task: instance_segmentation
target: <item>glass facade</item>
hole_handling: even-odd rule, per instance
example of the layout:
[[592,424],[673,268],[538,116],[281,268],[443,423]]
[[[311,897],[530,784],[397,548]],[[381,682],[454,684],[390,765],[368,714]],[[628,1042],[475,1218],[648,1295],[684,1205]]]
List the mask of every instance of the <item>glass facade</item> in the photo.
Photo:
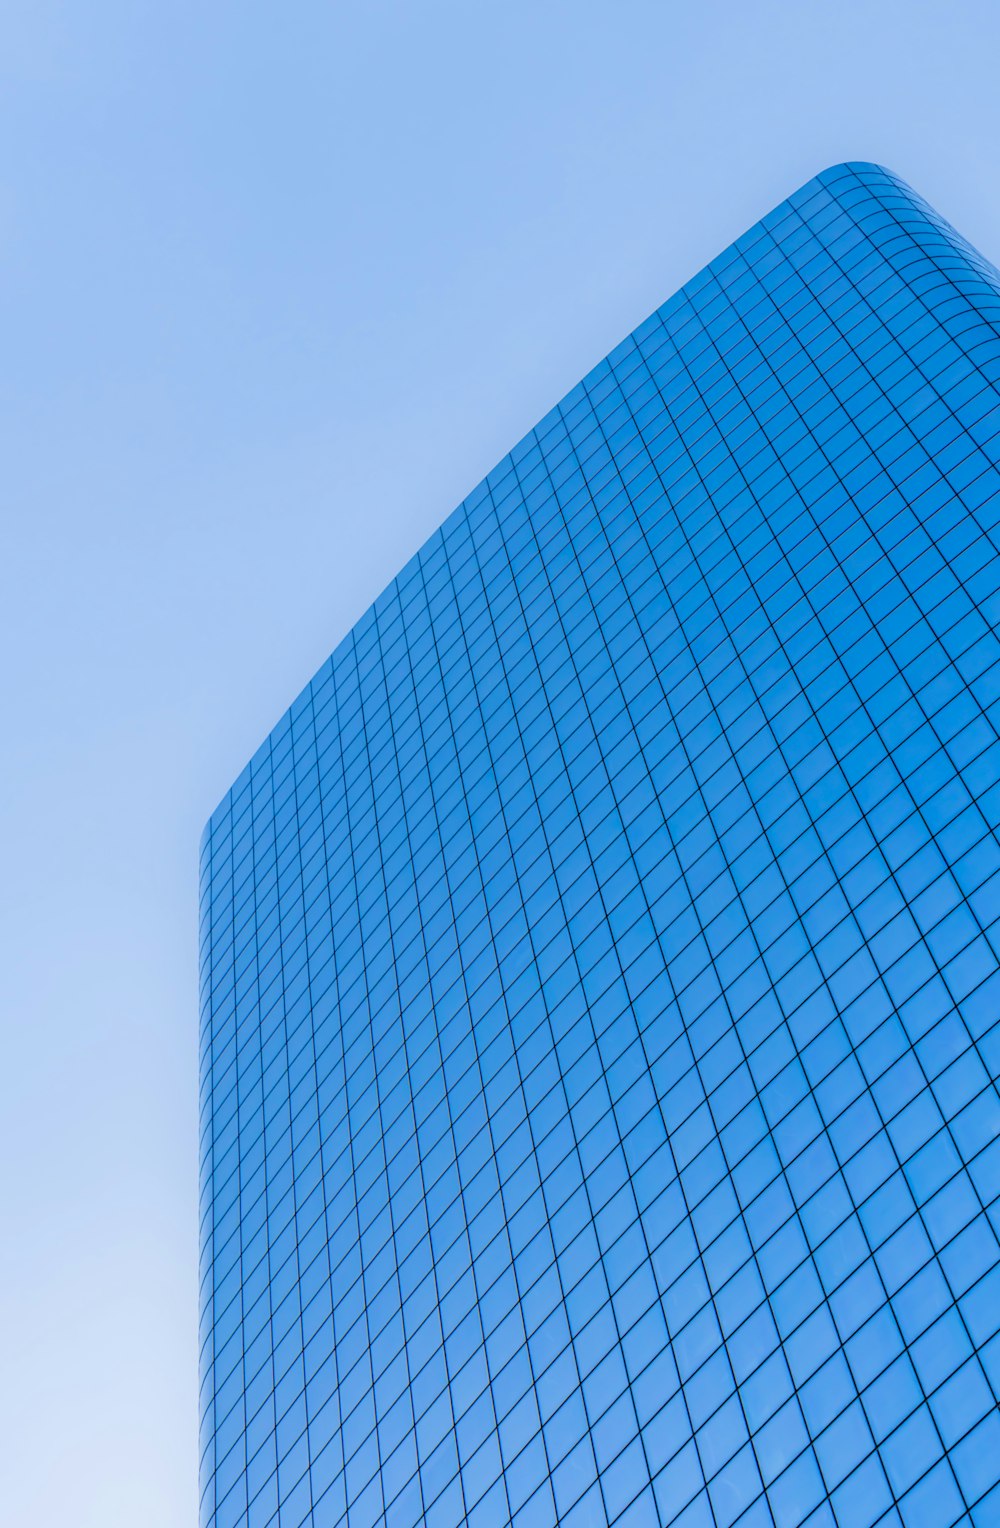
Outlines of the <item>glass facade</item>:
[[213,1528],[458,1528],[679,1524],[692,1528],[1000,1524],[1000,641],[1000,276],[885,169],[852,163],[816,177],[706,268],[594,369],[464,501],[350,633],[267,739],[211,819],[202,846],[202,1523]]

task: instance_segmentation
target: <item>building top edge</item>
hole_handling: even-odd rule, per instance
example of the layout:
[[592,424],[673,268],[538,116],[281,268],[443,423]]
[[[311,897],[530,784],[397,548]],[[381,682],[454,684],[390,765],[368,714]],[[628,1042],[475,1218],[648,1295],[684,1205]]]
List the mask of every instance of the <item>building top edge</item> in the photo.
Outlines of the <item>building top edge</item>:
[[802,183],[703,266],[630,331],[623,340],[601,359],[528,431],[499,460],[443,520],[343,636],[268,733],[209,816],[200,838],[199,853],[203,874],[209,869],[213,828],[251,781],[255,771],[265,764],[274,737],[308,705],[314,688],[327,674],[358,631],[377,614],[380,607],[459,514],[509,473],[513,464],[545,434],[547,425],[599,380],[635,343],[645,326],[679,308],[708,281],[758,239],[774,229],[790,214],[799,213],[822,192],[828,193],[842,181],[870,190],[879,182],[903,195],[912,206],[931,216],[935,215],[912,188],[890,169],[873,161],[845,160],[831,164]]

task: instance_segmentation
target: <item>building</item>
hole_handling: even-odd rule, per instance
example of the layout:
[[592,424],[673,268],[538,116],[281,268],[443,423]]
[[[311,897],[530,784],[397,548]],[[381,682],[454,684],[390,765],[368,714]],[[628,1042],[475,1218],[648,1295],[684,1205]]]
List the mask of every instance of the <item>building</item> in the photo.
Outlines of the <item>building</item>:
[[705,269],[596,367],[462,503],[350,633],[273,731],[210,821],[202,848],[203,1524],[329,1528],[638,1525],[984,1528],[1000,1522],[1000,976],[1000,558],[1000,276],[885,169],[851,163],[816,177]]

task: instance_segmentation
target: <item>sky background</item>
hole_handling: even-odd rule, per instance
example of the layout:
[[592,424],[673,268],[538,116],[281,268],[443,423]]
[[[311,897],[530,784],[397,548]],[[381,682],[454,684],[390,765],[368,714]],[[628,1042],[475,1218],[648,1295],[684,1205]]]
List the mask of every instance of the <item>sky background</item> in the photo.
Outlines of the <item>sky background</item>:
[[197,848],[205,819],[274,722],[358,616],[451,509],[564,392],[697,269],[811,175],[841,159],[876,159],[906,178],[988,256],[1000,257],[1000,5],[991,0],[312,0],[0,1],[0,693],[2,704],[0,1047],[0,1518],[30,1528],[193,1528],[197,1520]]

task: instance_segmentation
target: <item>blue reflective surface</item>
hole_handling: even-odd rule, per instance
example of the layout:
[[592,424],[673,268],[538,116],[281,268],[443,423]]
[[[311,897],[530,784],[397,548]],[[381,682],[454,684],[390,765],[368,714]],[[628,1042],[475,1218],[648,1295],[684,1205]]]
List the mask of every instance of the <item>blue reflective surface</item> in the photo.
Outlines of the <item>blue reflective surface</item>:
[[1000,1100],[1000,641],[1000,391],[1000,277],[887,171],[855,164],[828,170],[762,221],[622,343],[471,494],[358,624],[272,733],[208,824],[202,851],[203,1523],[363,1528],[633,1525],[988,1525],[1000,1522]]

